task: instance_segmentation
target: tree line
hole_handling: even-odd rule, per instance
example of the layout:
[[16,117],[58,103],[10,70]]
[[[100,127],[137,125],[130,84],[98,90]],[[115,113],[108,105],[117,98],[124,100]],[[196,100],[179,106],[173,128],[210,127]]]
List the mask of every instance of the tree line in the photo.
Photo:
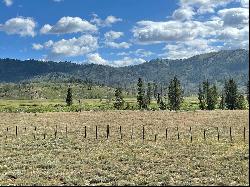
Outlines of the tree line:
[[[211,84],[208,80],[204,81],[199,85],[198,92],[199,108],[202,110],[213,110],[217,108],[224,110],[225,109],[233,110],[238,109],[246,109],[246,103],[244,95],[238,91],[238,87],[234,79],[230,78],[231,79],[225,81],[223,90],[220,94],[215,84]],[[165,110],[176,111],[181,109],[181,106],[184,100],[184,91],[181,85],[180,80],[175,76],[169,83],[167,89],[167,94],[163,96],[163,91],[157,92],[157,85],[150,83],[144,84],[142,78],[139,78],[137,84],[137,101],[138,109],[142,110],[146,110],[150,109],[149,106],[153,99],[155,99],[160,110]],[[129,104],[124,101],[123,92],[122,94],[123,88],[119,87],[115,89],[114,97],[115,95],[114,108],[119,110],[124,109],[126,104],[127,105]],[[66,101],[68,106],[72,105],[72,90],[69,86],[67,94]],[[248,80],[247,89],[247,101],[249,104],[249,82]]]

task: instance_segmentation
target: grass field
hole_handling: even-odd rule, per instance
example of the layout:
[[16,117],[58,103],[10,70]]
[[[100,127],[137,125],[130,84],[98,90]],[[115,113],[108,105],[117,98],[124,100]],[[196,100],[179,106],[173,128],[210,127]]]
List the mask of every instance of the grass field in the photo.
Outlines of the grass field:
[[[166,111],[97,111],[87,111],[79,113],[0,113],[0,185],[249,185],[249,135],[249,122],[248,111],[217,111],[170,112]],[[110,128],[110,138],[106,139],[106,130],[108,124]],[[145,126],[145,139],[142,141],[142,130]],[[216,127],[219,127],[220,138],[218,142]],[[246,139],[244,142],[243,131],[244,126],[246,130]],[[192,142],[191,142],[189,129],[192,126]],[[86,125],[87,138],[84,138],[84,129]],[[96,125],[99,129],[96,140]],[[230,126],[232,131],[232,141],[230,137]],[[168,136],[166,140],[166,128],[168,128]],[[119,130],[122,126],[122,138]],[[204,140],[204,128],[206,135],[206,140]],[[18,126],[17,137],[15,131]],[[57,127],[57,133],[55,139],[55,131]]]

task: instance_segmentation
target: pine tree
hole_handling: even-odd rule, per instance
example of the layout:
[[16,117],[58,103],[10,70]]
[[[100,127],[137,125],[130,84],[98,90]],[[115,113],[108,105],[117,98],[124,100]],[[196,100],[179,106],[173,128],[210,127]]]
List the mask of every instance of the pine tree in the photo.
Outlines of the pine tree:
[[237,108],[237,103],[238,91],[237,86],[234,80],[233,79],[229,79],[229,80],[225,82],[225,89],[224,87],[225,93],[225,104],[228,109],[233,110]]
[[166,110],[167,107],[165,102],[161,99],[160,103],[159,104],[159,108],[162,110]]
[[143,86],[143,82],[141,78],[138,79],[138,85],[137,83],[138,89],[137,100],[139,108],[139,109],[143,109],[145,106],[144,90]]
[[243,94],[239,94],[238,98],[237,96],[236,108],[241,110],[246,109],[245,99]]
[[200,85],[198,95],[199,105],[199,106],[201,110],[205,110],[206,109],[205,100],[205,96],[203,91]]
[[225,109],[225,98],[224,93],[222,93],[220,103],[219,108],[223,110]]
[[122,94],[122,89],[121,88],[117,88],[115,91],[115,100],[114,107],[119,110],[121,110],[124,106],[124,102]]
[[203,82],[203,90],[204,96],[205,108],[207,109],[208,94],[210,85],[208,81],[209,80],[207,80]]
[[157,103],[158,105],[161,101],[161,98],[160,93],[157,93]]
[[173,80],[170,81],[168,92],[168,103],[170,110],[179,110],[182,102],[183,102],[183,91],[181,87],[180,81],[178,80],[176,76],[175,76]]
[[147,101],[148,106],[151,102],[152,94],[152,88],[150,83],[148,83],[147,94],[146,93]]
[[70,86],[67,91],[67,95],[66,100],[67,106],[71,106],[73,102],[72,95],[72,90]]
[[157,99],[158,93],[158,87],[156,83],[154,83],[154,92],[153,90],[154,94],[154,98]]
[[210,110],[214,110],[216,107],[218,100],[218,96],[217,89],[215,85],[214,85],[210,88],[208,88],[207,99],[207,109]]

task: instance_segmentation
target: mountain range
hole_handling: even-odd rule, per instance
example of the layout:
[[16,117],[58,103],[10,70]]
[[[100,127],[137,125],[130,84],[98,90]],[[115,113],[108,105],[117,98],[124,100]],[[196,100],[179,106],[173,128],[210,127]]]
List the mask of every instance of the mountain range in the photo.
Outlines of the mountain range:
[[21,81],[44,80],[48,81],[53,80],[58,80],[66,78],[72,78],[83,80],[89,79],[88,80],[113,87],[119,85],[124,86],[135,85],[140,76],[145,82],[155,82],[159,84],[167,84],[171,78],[176,75],[180,80],[185,90],[192,91],[197,90],[198,84],[207,79],[213,83],[219,85],[223,85],[225,79],[234,78],[240,86],[245,86],[249,78],[249,50],[241,49],[235,50],[225,50],[198,55],[185,59],[172,60],[168,59],[155,59],[138,65],[123,67],[115,67],[93,64],[78,64],[67,62],[55,62],[49,61],[27,60],[21,61],[21,60],[5,58],[6,59],[0,59],[0,82],[12,82],[16,83]]

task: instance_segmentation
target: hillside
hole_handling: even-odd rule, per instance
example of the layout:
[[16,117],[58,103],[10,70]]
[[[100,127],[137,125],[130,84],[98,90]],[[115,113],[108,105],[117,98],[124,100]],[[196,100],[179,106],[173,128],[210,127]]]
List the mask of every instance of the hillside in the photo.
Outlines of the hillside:
[[175,60],[161,59],[155,59],[136,66],[120,67],[118,68],[107,66],[92,64],[81,65],[68,62],[45,62],[34,60],[29,60],[23,61],[11,59],[0,59],[0,82],[17,82],[30,79],[41,80],[48,79],[49,81],[51,77],[56,80],[62,77],[72,77],[83,80],[90,80],[99,84],[104,84],[110,86],[122,85],[126,87],[135,83],[136,83],[138,78],[142,77],[146,82],[153,81],[166,84],[175,74],[179,77],[186,91],[191,91],[191,92],[196,90],[199,83],[205,79],[209,80],[212,82],[216,82],[219,86],[223,84],[225,78],[234,77],[240,85],[244,86],[248,80],[249,68],[249,50],[237,49],[239,50],[227,50],[199,55],[186,59]]

